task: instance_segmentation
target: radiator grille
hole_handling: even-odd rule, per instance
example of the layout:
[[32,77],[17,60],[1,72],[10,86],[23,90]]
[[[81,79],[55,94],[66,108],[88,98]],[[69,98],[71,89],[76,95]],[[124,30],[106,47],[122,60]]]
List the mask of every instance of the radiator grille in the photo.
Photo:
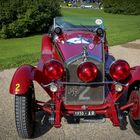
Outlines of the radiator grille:
[[[66,85],[65,90],[65,104],[72,105],[95,105],[102,104],[104,101],[104,86],[102,85],[87,86],[75,85],[77,86],[70,85]],[[66,81],[69,82],[81,82],[78,77],[77,74],[77,68],[79,65],[83,60],[84,59],[80,58],[79,59],[74,61],[69,64],[67,64]],[[97,66],[98,70],[98,74],[95,80],[95,82],[103,82],[104,80],[104,64],[101,62],[97,61],[92,58],[88,58],[88,62],[89,61],[93,63]]]

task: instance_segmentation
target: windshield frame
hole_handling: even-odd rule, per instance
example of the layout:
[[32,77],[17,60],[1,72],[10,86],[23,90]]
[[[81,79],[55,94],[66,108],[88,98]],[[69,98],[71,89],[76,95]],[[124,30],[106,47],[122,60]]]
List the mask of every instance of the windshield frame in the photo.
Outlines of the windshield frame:
[[99,17],[100,18],[94,17],[85,17],[69,16],[62,16],[60,17],[56,17],[54,18],[54,22],[53,24],[54,28],[59,27],[64,31],[74,31],[78,30],[85,31],[89,31],[94,32],[97,28],[101,28],[104,29],[104,22],[103,18]]

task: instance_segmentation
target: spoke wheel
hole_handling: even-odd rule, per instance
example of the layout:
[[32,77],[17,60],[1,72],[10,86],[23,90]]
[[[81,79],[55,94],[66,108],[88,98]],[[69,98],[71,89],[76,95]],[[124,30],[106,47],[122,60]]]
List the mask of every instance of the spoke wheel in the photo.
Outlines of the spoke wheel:
[[129,100],[130,103],[133,102],[135,103],[131,109],[130,108],[129,115],[129,120],[132,128],[136,134],[140,135],[140,91],[138,90],[133,90],[130,95]]

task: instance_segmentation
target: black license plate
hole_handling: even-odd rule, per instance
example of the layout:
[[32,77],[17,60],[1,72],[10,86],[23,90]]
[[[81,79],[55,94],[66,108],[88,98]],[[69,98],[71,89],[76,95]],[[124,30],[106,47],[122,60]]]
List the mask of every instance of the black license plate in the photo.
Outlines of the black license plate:
[[74,114],[74,116],[95,116],[95,111],[75,111]]

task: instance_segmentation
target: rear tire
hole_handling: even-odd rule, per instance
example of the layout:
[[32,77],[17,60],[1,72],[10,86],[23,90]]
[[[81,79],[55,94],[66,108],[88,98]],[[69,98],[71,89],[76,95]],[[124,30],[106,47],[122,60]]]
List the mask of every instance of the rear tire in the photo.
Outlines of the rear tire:
[[28,92],[24,95],[20,96],[22,95],[16,95],[15,98],[15,118],[17,131],[20,137],[25,138],[31,138],[33,136],[34,128],[35,112],[35,99],[34,88],[32,84],[29,88]]

